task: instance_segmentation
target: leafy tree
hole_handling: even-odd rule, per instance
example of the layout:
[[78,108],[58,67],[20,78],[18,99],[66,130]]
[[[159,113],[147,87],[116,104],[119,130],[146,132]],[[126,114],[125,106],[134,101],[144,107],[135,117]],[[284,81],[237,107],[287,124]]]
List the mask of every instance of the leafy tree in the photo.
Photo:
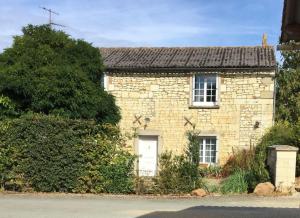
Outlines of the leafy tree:
[[64,32],[51,29],[49,25],[45,25],[37,26],[29,25],[23,28],[23,35],[14,37],[13,46],[5,50],[0,56],[0,94],[9,98],[17,111],[25,112],[30,111],[48,114],[54,114],[70,118],[93,119],[102,122],[117,123],[120,118],[119,110],[115,103],[113,96],[104,91],[100,84],[100,80],[103,68],[101,57],[99,50],[83,40],[76,40],[71,38]]
[[295,124],[299,121],[300,113],[300,51],[282,51],[283,59],[283,63],[277,76],[277,80],[278,88],[277,92],[276,111],[276,116],[277,120],[281,120],[290,122],[291,124]]

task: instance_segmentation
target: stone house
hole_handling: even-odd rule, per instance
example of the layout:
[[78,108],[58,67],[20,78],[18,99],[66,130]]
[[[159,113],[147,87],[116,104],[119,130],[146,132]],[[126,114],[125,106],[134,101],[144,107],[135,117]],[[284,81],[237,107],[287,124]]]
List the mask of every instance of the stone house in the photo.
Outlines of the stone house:
[[201,47],[171,48],[99,48],[107,70],[102,82],[106,90],[115,96],[117,104],[120,108],[122,117],[120,127],[124,133],[135,133],[135,137],[128,141],[128,147],[131,151],[139,156],[138,168],[141,175],[152,176],[156,173],[159,154],[164,151],[171,151],[176,154],[183,152],[188,142],[186,135],[187,131],[193,130],[199,133],[200,141],[200,164],[224,164],[234,149],[241,149],[253,147],[266,130],[273,125],[274,101],[274,79],[276,68],[274,51],[272,47],[258,47]]

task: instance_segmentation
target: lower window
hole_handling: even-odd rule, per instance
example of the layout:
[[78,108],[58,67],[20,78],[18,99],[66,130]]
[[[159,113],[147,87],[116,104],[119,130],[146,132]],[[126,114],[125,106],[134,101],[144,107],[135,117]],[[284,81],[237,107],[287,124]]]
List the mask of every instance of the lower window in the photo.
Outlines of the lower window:
[[216,163],[217,161],[217,141],[216,137],[212,137],[210,136],[208,137],[201,137],[200,140],[200,163],[209,163],[207,164]]

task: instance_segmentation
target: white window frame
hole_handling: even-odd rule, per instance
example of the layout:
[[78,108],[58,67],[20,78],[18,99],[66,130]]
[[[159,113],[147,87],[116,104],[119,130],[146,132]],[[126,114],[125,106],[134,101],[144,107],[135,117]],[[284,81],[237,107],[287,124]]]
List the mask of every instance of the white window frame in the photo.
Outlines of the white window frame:
[[[203,150],[202,161],[200,157],[201,153],[201,147],[199,142],[199,154],[200,164],[205,164],[214,165],[218,164],[218,154],[219,146],[218,137],[215,135],[206,135],[204,136],[200,136],[200,139],[204,141],[202,141],[203,146]],[[215,138],[216,140],[216,149],[215,162],[206,162],[206,139],[209,138]]]
[[101,77],[101,85],[104,89],[105,90],[107,91],[108,89],[108,77],[106,72],[104,72]]
[[[218,106],[219,104],[219,78],[218,74],[195,74],[193,75],[192,84],[192,97],[191,101],[193,106],[198,106],[211,107]],[[207,82],[205,79],[204,86],[204,101],[202,102],[195,101],[195,82],[196,76],[213,77],[217,78],[216,79],[216,101],[214,102],[207,102]]]

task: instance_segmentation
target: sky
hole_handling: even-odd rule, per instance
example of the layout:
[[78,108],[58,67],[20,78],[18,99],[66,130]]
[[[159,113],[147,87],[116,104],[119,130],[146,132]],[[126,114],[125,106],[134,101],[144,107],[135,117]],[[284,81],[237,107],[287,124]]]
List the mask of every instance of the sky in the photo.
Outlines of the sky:
[[261,45],[263,32],[268,35],[268,43],[275,46],[278,42],[280,34],[283,0],[38,0],[0,0],[0,53],[4,49],[11,46],[13,36],[22,34],[21,28],[29,24],[44,24],[48,22],[48,13],[42,10],[41,6],[53,9],[60,14],[53,17],[53,22],[65,25],[65,28],[57,28],[63,30],[73,37],[83,39],[98,47],[163,46],[244,46]]

